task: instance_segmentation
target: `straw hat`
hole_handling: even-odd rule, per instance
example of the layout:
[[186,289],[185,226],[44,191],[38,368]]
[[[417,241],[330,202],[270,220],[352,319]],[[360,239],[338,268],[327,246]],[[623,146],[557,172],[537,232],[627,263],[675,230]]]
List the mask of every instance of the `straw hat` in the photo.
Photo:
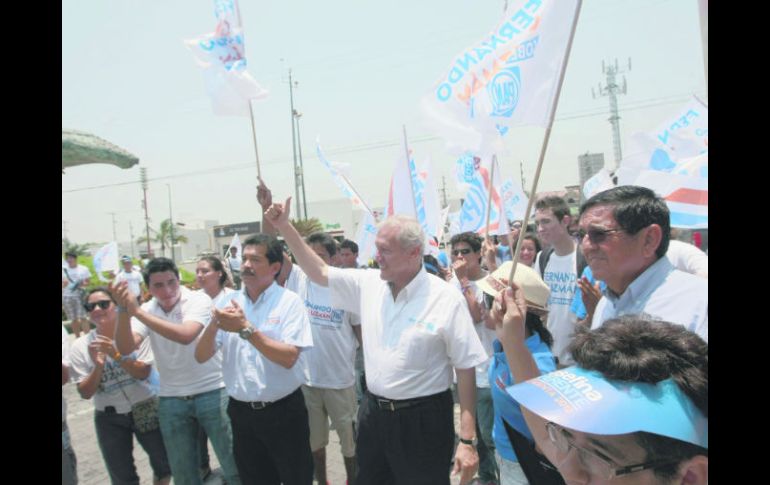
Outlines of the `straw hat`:
[[[514,275],[514,282],[523,290],[527,304],[530,307],[541,310],[547,310],[546,306],[550,295],[550,289],[535,270],[524,264],[520,263],[516,265],[516,271]],[[485,278],[477,281],[476,284],[486,293],[495,297],[502,290],[508,286],[507,282],[510,275],[510,271],[513,263],[509,261],[503,264],[496,270]]]

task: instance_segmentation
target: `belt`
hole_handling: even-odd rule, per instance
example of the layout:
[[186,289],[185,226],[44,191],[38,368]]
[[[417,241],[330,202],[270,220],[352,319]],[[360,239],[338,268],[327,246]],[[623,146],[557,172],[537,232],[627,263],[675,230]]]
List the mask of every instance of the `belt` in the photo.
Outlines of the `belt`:
[[371,397],[375,400],[380,410],[396,411],[397,410],[407,408],[430,401],[440,398],[444,394],[449,392],[449,390],[432,395],[419,397],[411,399],[397,400],[392,400],[383,398],[370,393]]
[[262,410],[270,405],[279,403],[288,399],[298,392],[301,392],[299,387],[295,390],[282,398],[275,401],[243,401],[230,397],[231,400],[237,403],[251,407],[251,409],[256,410]]

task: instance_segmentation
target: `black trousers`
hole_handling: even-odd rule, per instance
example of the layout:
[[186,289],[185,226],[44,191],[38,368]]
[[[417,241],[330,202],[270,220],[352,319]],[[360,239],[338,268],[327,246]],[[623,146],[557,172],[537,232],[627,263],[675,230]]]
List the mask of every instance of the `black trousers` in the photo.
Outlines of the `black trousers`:
[[366,393],[359,409],[358,419],[357,454],[358,471],[355,485],[448,485],[454,445],[454,422],[452,393],[448,390],[430,399],[410,407],[393,411],[379,409],[376,400],[370,392]]
[[230,398],[227,411],[232,424],[234,458],[243,484],[268,485],[312,485],[313,475],[313,464],[309,441],[309,431],[308,416],[302,391],[298,388],[292,394],[262,409],[254,410],[249,404]]

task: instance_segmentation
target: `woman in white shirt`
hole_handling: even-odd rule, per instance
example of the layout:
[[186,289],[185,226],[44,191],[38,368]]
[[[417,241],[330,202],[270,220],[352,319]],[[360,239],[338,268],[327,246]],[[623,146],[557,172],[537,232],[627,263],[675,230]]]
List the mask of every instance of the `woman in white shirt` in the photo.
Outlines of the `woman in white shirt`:
[[70,375],[83,399],[93,399],[95,411],[95,425],[98,443],[110,476],[112,483],[139,483],[132,452],[134,435],[148,455],[154,476],[154,485],[170,484],[171,472],[158,422],[156,391],[150,383],[153,360],[148,338],[131,355],[122,356],[117,350],[113,341],[117,324],[118,306],[106,287],[97,287],[89,291],[84,298],[84,306],[90,320],[97,327],[73,342],[70,354]]

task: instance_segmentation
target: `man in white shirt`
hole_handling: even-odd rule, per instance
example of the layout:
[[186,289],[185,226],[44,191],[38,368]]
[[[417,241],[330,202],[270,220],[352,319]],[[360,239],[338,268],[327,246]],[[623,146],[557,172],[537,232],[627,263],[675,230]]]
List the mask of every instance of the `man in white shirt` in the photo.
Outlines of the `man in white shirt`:
[[114,278],[114,285],[126,280],[129,289],[137,298],[140,303],[141,303],[143,281],[143,277],[141,271],[133,266],[131,257],[127,255],[123,255],[121,258],[121,263],[123,267]]
[[238,248],[232,245],[229,249],[228,264],[230,268],[233,278],[233,282],[236,289],[239,289],[241,286],[241,257],[237,254]]
[[[549,312],[547,326],[553,337],[552,353],[558,358],[558,364],[563,367],[574,363],[567,348],[574,337],[577,316],[569,310],[577,287],[577,280],[580,275],[577,268],[577,245],[568,230],[572,220],[568,205],[563,198],[555,196],[547,196],[538,200],[535,205],[535,220],[538,236],[543,245],[552,247],[538,253],[534,266],[544,281],[551,289],[548,305]],[[545,267],[542,271],[540,260],[548,255],[548,259]]]
[[222,375],[221,354],[201,365],[195,359],[195,342],[208,322],[212,308],[212,301],[204,292],[194,292],[180,285],[178,268],[169,258],[154,258],[145,266],[144,280],[153,298],[140,307],[136,298],[130,291],[126,281],[109,287],[119,306],[119,318],[115,341],[119,352],[127,356],[138,348],[144,339],[149,337],[160,379],[159,421],[173,477],[175,483],[201,485],[198,443],[198,428],[202,426],[210,440],[219,460],[228,483],[240,484],[232,450],[232,432],[229,418],[226,413],[227,396]]
[[665,202],[649,189],[636,186],[620,186],[596,194],[581,206],[579,234],[583,252],[595,278],[604,281],[607,286],[593,316],[591,329],[599,328],[606,320],[623,315],[644,313],[661,320],[682,325],[708,342],[708,280],[677,270],[665,256],[668,250],[670,233],[670,214]]
[[242,482],[248,484],[311,485],[313,469],[309,438],[308,415],[300,386],[304,380],[301,365],[297,365],[302,351],[312,347],[313,341],[306,310],[300,298],[294,293],[278,286],[275,280],[281,268],[283,255],[281,244],[272,235],[261,234],[248,238],[243,244],[242,289],[227,295],[220,301],[196,348],[195,357],[198,362],[206,362],[221,351],[223,362],[222,369],[229,399],[228,414],[232,421],[234,454]]
[[461,483],[467,483],[478,468],[478,455],[475,448],[475,367],[488,359],[477,335],[462,295],[448,283],[427,273],[422,265],[425,236],[416,219],[402,216],[391,217],[381,224],[376,237],[378,271],[332,268],[316,255],[289,222],[290,198],[284,204],[273,204],[264,215],[280,232],[302,268],[313,282],[331,289],[332,305],[360,314],[368,390],[359,410],[357,446],[357,483],[371,485],[398,483],[450,484],[447,465],[451,463],[454,444],[453,404],[450,388],[452,381],[452,366],[456,371],[461,412],[460,439],[454,459],[454,473],[461,472]]
[[[306,307],[313,334],[313,347],[304,354],[303,368],[305,373],[305,383],[302,388],[309,415],[311,449],[313,454],[315,479],[320,484],[326,483],[326,458],[325,449],[328,444],[329,419],[338,434],[348,481],[352,482],[355,477],[355,441],[353,424],[357,408],[354,364],[357,346],[361,339],[360,320],[349,311],[334,307],[331,303],[330,289],[311,282],[298,265],[292,265],[290,261],[284,260],[291,268],[285,287],[299,295]],[[307,242],[313,250],[327,265],[331,265],[336,249],[336,243],[332,237],[324,233],[316,233],[308,236]]]
[[77,253],[69,251],[65,254],[67,265],[62,268],[62,303],[67,317],[71,322],[72,331],[76,338],[80,336],[81,332],[87,333],[90,329],[90,324],[85,313],[82,300],[84,288],[88,286],[90,282],[90,271],[85,266],[77,264]]

